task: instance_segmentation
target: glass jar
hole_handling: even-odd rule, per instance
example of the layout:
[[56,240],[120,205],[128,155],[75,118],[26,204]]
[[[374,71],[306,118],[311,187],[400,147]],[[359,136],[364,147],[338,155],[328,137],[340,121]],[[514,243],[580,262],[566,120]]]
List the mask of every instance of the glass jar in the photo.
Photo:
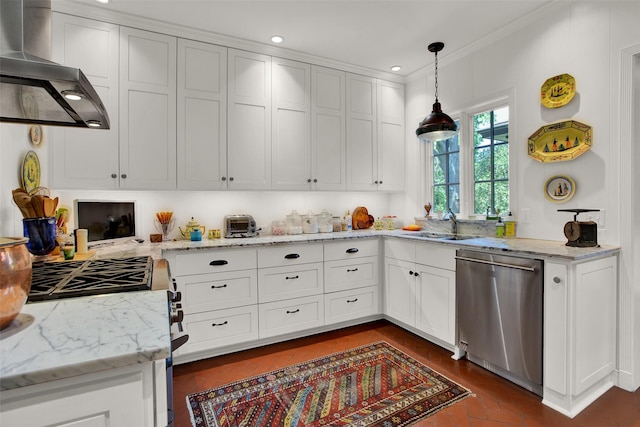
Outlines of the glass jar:
[[271,222],[271,234],[275,236],[284,235],[286,234],[286,226],[285,221],[277,220]]
[[310,212],[302,217],[302,225],[303,233],[308,234],[314,234],[318,233],[318,216]]
[[342,231],[342,220],[339,216],[335,216],[332,218],[333,226],[333,232],[338,232]]
[[323,233],[332,232],[333,228],[332,215],[325,208],[318,216],[318,232]]
[[290,214],[286,216],[286,233],[292,235],[302,234],[303,230],[302,229],[302,217],[298,214],[296,210],[293,210]]
[[382,230],[384,226],[382,219],[381,219],[378,217],[374,222],[374,229],[377,230]]

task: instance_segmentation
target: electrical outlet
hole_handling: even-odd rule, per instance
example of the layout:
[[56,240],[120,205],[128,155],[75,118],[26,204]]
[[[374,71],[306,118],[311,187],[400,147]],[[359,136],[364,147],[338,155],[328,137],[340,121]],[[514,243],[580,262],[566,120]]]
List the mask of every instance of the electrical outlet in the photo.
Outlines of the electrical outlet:
[[524,224],[525,223],[529,223],[530,219],[530,209],[528,208],[524,208],[522,209],[521,209],[519,222]]

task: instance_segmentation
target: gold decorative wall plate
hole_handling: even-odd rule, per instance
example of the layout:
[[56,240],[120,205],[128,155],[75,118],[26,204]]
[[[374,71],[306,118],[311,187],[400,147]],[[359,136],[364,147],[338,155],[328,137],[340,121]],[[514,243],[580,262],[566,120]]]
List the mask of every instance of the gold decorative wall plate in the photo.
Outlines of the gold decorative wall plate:
[[545,81],[541,88],[541,101],[542,105],[548,108],[557,108],[566,105],[572,100],[575,95],[576,89],[575,78],[568,74],[562,74],[550,78]]
[[570,120],[540,127],[528,140],[528,155],[533,158],[541,162],[550,162],[571,160],[579,156],[590,149],[592,144],[592,130],[590,126],[573,120]]
[[544,186],[545,197],[551,201],[560,203],[568,201],[574,196],[576,189],[576,185],[573,179],[567,176],[561,175],[551,177],[547,180]]

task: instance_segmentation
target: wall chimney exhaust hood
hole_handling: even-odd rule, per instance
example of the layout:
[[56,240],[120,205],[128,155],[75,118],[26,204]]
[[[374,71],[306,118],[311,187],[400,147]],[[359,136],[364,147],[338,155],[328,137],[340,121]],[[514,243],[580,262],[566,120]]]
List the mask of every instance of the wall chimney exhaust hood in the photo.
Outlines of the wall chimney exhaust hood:
[[92,85],[80,69],[61,65],[50,61],[51,41],[51,0],[0,0],[1,43],[0,48],[0,122],[5,122],[105,129],[109,129],[110,123],[106,109]]

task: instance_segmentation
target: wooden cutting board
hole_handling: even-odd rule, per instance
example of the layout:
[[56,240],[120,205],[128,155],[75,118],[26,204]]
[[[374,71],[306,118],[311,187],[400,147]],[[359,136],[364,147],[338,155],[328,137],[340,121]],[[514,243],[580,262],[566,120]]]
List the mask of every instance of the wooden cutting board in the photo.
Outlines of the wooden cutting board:
[[74,258],[70,260],[65,260],[62,254],[54,255],[51,259],[47,259],[47,262],[60,262],[77,261],[81,261],[95,258],[96,254],[96,251],[88,251],[88,252],[81,254],[76,253],[74,254]]

